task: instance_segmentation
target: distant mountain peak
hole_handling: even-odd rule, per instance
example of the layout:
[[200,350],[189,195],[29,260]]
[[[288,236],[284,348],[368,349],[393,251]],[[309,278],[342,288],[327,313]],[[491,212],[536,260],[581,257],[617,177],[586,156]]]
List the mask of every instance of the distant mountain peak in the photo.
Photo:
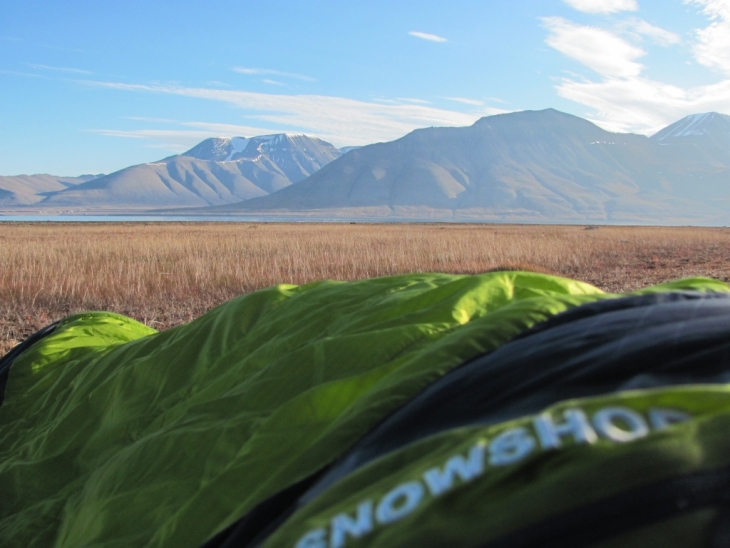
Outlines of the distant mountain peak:
[[230,138],[216,137],[207,139],[180,155],[208,161],[234,161],[252,159],[262,154],[279,148],[284,149],[293,146],[306,149],[308,145],[319,147],[331,147],[335,150],[330,144],[320,139],[301,134],[278,133],[274,134],[262,135],[249,138],[238,136]]
[[652,139],[659,141],[664,141],[675,138],[679,138],[708,135],[730,135],[730,116],[714,112],[691,114],[665,128],[652,136]]
[[530,127],[547,129],[551,131],[559,131],[581,129],[589,132],[604,131],[590,121],[574,115],[551,108],[546,109],[518,111],[503,113],[482,117],[473,124],[474,128],[494,130],[498,128],[507,128],[511,129],[519,127],[525,128]]

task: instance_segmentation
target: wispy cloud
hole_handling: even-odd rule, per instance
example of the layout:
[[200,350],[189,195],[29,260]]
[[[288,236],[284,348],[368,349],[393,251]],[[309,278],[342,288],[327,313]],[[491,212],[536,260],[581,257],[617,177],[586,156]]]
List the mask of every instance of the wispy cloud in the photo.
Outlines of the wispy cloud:
[[515,109],[504,109],[493,107],[485,107],[479,111],[482,116],[491,116],[499,114],[503,114],[511,112],[515,112]]
[[658,45],[667,47],[673,45],[681,43],[682,40],[680,35],[653,25],[639,18],[629,18],[617,24],[617,29],[621,34],[628,35],[635,39],[641,40],[645,36]]
[[644,50],[635,46],[606,30],[595,27],[579,25],[560,17],[547,17],[542,19],[544,25],[550,33],[546,40],[547,44],[567,56],[590,68],[603,76],[618,77],[638,76],[644,67],[635,60],[647,54]]
[[[637,61],[647,53],[616,33],[621,32],[629,38],[637,38],[631,33],[638,33],[666,46],[680,42],[680,36],[637,19],[629,19],[619,23],[613,31],[576,24],[561,18],[553,17],[542,20],[549,33],[545,41],[553,48],[598,73],[597,81],[578,76],[563,77],[555,88],[560,96],[587,106],[593,111],[589,117],[604,128],[614,131],[632,131],[642,133],[652,133],[689,114],[711,111],[730,113],[730,78],[711,85],[688,87],[681,87],[654,80],[644,75],[645,66]],[[718,31],[730,18],[730,2],[717,0],[685,0],[685,2],[699,5],[712,22],[708,28],[697,30],[697,41],[693,50],[698,61],[707,66],[730,73],[730,43],[730,29]]]
[[416,31],[411,31],[407,34],[424,40],[443,43],[444,42],[448,42],[446,38],[433,34]]
[[262,79],[262,82],[271,85],[284,86],[285,84],[281,82],[269,79]]
[[162,85],[128,84],[113,82],[85,81],[89,85],[132,92],[157,93],[190,97],[226,103],[241,108],[247,118],[256,120],[267,133],[285,132],[304,133],[322,138],[336,145],[353,144],[365,144],[398,138],[415,129],[427,126],[460,126],[469,125],[477,119],[475,115],[417,104],[384,104],[333,96],[269,94],[242,91]]
[[164,138],[168,139],[172,138],[176,139],[185,138],[191,139],[195,143],[210,136],[209,132],[196,130],[181,130],[171,129],[167,130],[151,129],[125,130],[111,129],[89,129],[90,132],[102,135],[114,137],[119,137],[137,139],[157,139]]
[[641,77],[627,79],[610,79],[600,82],[578,82],[566,79],[558,86],[558,93],[563,97],[591,107],[595,111],[591,118],[602,127],[614,131],[631,131],[650,134],[689,114],[715,111],[730,114],[730,79],[708,86],[700,86],[686,89]]
[[33,78],[48,78],[38,74],[32,73],[28,73],[19,71],[0,69],[0,74]]
[[[270,128],[242,125],[191,121],[189,122],[177,122],[179,128],[159,129],[143,129],[129,130],[107,129],[90,129],[89,132],[109,137],[143,140],[148,141],[147,147],[178,153],[190,149],[204,139],[215,136],[229,138],[237,136],[249,137],[273,133]],[[140,117],[128,117],[132,119],[143,121],[154,121],[155,119]],[[165,122],[174,122],[172,121],[161,120]]]
[[397,100],[404,102],[415,104],[420,104],[424,105],[433,104],[429,101],[415,98],[400,98]]
[[136,121],[140,121],[156,123],[178,123],[176,120],[160,118],[156,118],[136,116],[125,117],[125,119]]
[[203,85],[213,87],[231,88],[234,87],[227,83],[215,80],[210,80],[203,82]]
[[693,48],[693,52],[696,59],[700,64],[730,75],[730,2],[726,0],[685,0],[685,3],[699,6],[702,12],[712,21],[710,25],[696,31],[697,41]]
[[28,66],[35,69],[49,71],[67,73],[88,75],[93,74],[91,71],[74,68],[62,67],[57,67],[39,64],[30,64],[29,62]]
[[639,7],[636,0],[564,0],[566,4],[581,12],[607,14],[625,11],[637,11]]
[[237,136],[246,137],[250,137],[274,133],[283,133],[283,131],[271,131],[273,129],[257,126],[209,122],[192,121],[182,123],[183,126],[198,128],[206,132],[210,135],[229,138]]
[[254,75],[269,75],[301,80],[305,81],[313,82],[317,80],[310,76],[301,74],[285,72],[272,69],[238,67],[234,67],[233,71],[241,74]]
[[445,99],[456,102],[469,105],[476,106],[481,106],[485,104],[483,101],[474,99],[459,97],[444,97]]

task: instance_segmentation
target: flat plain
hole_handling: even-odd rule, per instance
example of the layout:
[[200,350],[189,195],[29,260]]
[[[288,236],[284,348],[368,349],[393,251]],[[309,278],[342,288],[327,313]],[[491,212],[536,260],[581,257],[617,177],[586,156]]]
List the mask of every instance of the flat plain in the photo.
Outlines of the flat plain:
[[501,269],[526,269],[583,280],[609,292],[621,292],[683,277],[706,276],[730,282],[730,229],[722,228],[466,224],[168,223],[30,223],[0,222],[0,356],[33,332],[69,314],[89,310],[108,310],[129,316],[159,330],[190,321],[232,297],[280,283],[301,284],[323,279],[351,280],[413,272],[441,272],[469,274]]

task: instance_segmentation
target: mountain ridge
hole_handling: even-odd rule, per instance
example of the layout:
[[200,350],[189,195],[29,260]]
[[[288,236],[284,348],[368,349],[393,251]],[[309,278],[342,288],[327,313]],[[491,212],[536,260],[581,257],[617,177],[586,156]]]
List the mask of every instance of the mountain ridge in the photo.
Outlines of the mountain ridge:
[[[342,212],[376,208],[386,216],[434,216],[539,222],[576,222],[584,220],[594,222],[693,222],[703,218],[718,219],[730,215],[730,159],[723,151],[697,152],[697,144],[688,142],[661,144],[655,139],[642,135],[607,132],[587,120],[551,109],[488,116],[464,128],[420,128],[395,141],[366,146],[339,158],[297,185],[267,196],[214,209],[217,213]],[[708,191],[700,195],[696,181],[706,179]]]

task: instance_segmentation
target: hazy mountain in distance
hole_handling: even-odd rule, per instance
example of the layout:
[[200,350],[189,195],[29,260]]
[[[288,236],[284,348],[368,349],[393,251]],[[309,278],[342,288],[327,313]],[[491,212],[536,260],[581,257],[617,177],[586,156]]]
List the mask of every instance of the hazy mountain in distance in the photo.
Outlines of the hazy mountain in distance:
[[140,209],[201,206],[233,203],[268,194],[302,180],[342,154],[335,147],[322,140],[301,135],[278,134],[250,138],[236,137],[231,139],[217,138],[207,139],[183,154],[172,156],[159,161],[129,167],[89,182],[48,194],[38,206],[53,208],[98,209]]
[[689,115],[665,128],[650,138],[662,145],[670,145],[674,143],[685,143],[692,142],[704,146],[712,145],[727,151],[730,147],[730,116],[713,112]]
[[663,165],[664,182],[663,189],[681,198],[694,200],[698,199],[710,205],[730,211],[730,116],[712,112],[703,114],[694,114],[684,118],[653,135],[650,139],[659,146],[658,154]]
[[343,155],[352,150],[356,150],[362,148],[361,146],[345,146],[347,147],[343,147],[339,148],[339,150]]
[[[647,222],[654,223],[713,222],[729,217],[730,180],[728,150],[719,148],[727,117],[722,115],[705,115],[706,132],[693,138],[705,139],[708,145],[684,139],[684,133],[700,126],[687,124],[653,137],[609,132],[584,119],[551,109],[540,111],[527,111],[484,117],[468,128],[421,128],[393,142],[374,144],[349,152],[295,186],[243,203],[214,209],[220,212],[318,212],[327,214],[449,218],[543,222]],[[698,185],[697,181],[709,181],[708,185]]]
[[102,175],[83,175],[76,177],[64,177],[45,174],[34,175],[0,176],[0,207],[7,206],[25,206],[38,203],[45,198],[45,193],[63,190],[94,179]]

